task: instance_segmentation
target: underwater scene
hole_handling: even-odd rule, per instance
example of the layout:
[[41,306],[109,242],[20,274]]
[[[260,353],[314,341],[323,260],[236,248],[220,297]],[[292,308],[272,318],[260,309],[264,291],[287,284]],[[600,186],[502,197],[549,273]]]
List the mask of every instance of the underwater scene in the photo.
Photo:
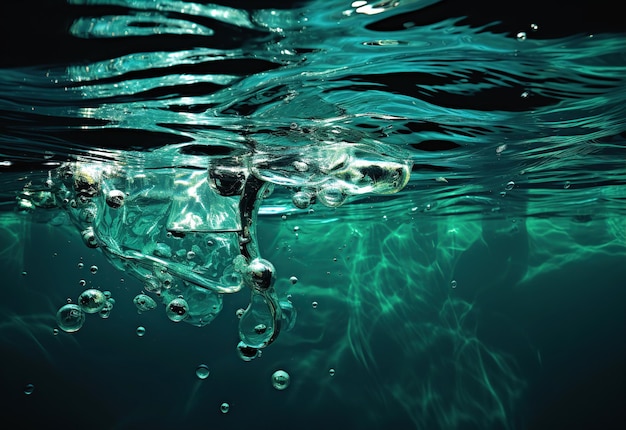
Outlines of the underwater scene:
[[378,0],[229,1],[143,0],[27,0],[0,5],[0,262],[3,298],[0,304],[0,410],[13,429],[362,429],[621,429],[626,423],[626,23],[618,3],[606,1]]

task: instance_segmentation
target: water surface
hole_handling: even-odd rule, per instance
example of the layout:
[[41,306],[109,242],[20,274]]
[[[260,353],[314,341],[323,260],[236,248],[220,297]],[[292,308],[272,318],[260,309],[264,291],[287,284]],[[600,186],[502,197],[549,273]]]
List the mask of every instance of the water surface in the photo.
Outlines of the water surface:
[[[25,429],[60,422],[67,428],[292,428],[543,429],[566,428],[620,428],[624,421],[624,284],[626,248],[626,26],[612,3],[525,2],[515,6],[487,1],[394,1],[226,2],[70,0],[3,5],[2,54],[0,61],[0,235],[5,298],[0,308],[3,410],[20,415]],[[90,288],[109,292],[114,300],[69,333],[56,312]],[[272,373],[284,369],[291,379],[284,391],[273,388]],[[139,308],[134,300],[140,292],[156,301],[156,309]],[[201,363],[210,369],[205,380],[195,375]]]

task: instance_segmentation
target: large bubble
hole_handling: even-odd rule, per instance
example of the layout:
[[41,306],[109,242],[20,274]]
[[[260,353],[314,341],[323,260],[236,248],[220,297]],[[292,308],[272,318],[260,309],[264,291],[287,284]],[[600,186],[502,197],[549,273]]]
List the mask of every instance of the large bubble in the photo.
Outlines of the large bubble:
[[139,313],[145,312],[156,308],[157,304],[155,300],[145,294],[138,294],[133,300],[133,301],[137,308]]
[[107,302],[107,299],[105,295],[101,290],[93,289],[88,289],[82,292],[78,298],[78,303],[81,309],[86,313],[92,314],[100,312],[105,306]]
[[57,325],[58,323],[59,328],[66,332],[75,332],[79,330],[83,325],[85,321],[85,314],[83,310],[78,305],[74,304],[66,304],[59,309],[56,315]]
[[182,298],[178,297],[169,302],[166,306],[166,314],[171,321],[178,322],[183,320],[188,316],[189,307],[186,301]]

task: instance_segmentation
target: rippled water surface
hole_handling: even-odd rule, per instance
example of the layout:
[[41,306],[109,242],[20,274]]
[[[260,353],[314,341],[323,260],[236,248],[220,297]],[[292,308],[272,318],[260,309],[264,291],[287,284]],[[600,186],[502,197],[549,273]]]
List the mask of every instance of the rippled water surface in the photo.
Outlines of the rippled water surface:
[[497,429],[622,428],[624,417],[626,206],[626,21],[611,2],[566,3],[435,0],[387,1],[218,2],[123,0],[32,1],[1,6],[0,107],[0,246],[4,299],[0,309],[2,411],[19,415],[27,429],[59,422],[66,428],[336,428]]

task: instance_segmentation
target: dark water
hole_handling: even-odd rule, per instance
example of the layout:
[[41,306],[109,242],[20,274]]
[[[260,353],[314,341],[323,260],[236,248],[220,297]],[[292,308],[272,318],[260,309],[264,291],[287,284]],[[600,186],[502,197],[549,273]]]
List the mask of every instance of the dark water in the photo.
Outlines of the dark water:
[[[614,2],[584,2],[396,1],[226,2],[67,0],[1,5],[0,108],[0,246],[4,299],[0,306],[1,412],[19,420],[13,428],[137,429],[141,428],[228,429],[346,428],[495,429],[623,428],[625,418],[626,297],[626,22]],[[67,333],[56,312],[89,288],[110,292],[109,309],[86,314],[79,330]],[[272,387],[272,374],[281,368],[290,374],[290,385],[282,391]],[[157,308],[139,313],[134,298],[142,292],[156,301]],[[199,380],[195,369],[208,365],[209,377]],[[249,362],[240,356],[261,352]]]

